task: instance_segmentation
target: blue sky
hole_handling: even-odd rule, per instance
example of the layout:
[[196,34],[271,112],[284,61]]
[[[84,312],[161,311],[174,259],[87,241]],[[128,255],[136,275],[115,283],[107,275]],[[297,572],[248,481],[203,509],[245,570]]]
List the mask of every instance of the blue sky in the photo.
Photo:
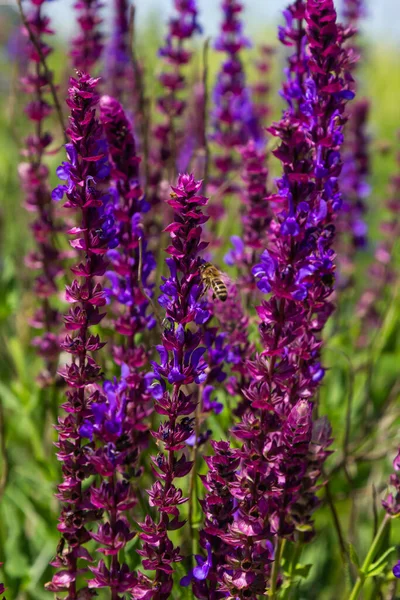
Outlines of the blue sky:
[[[370,35],[379,37],[387,41],[400,41],[400,0],[367,0],[368,6],[368,17],[365,23],[365,31]],[[261,27],[260,22],[273,25],[279,20],[280,11],[288,4],[290,0],[243,0],[246,8],[246,16],[248,24],[247,29],[251,31]],[[167,17],[173,3],[172,0],[136,0],[138,25],[145,22],[154,14],[159,16],[156,18]],[[50,3],[49,7],[58,31],[70,34],[73,29],[73,21],[69,19],[71,15],[70,8],[74,0],[62,0],[58,2]],[[198,0],[201,13],[201,20],[208,35],[214,35],[218,26],[220,0]],[[104,4],[109,9],[112,5],[114,0],[104,0]],[[336,5],[340,6],[342,0],[337,0]]]

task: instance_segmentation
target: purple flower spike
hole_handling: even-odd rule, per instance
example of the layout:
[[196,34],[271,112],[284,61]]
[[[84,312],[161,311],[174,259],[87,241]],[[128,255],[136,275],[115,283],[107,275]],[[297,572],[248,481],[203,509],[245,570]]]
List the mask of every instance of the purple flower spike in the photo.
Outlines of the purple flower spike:
[[202,288],[200,272],[201,259],[200,254],[208,245],[201,241],[202,225],[208,220],[202,211],[208,200],[199,194],[202,182],[194,179],[192,175],[179,175],[177,185],[173,187],[168,203],[174,211],[174,221],[165,229],[170,233],[171,243],[166,251],[169,255],[167,262],[170,274],[161,287],[163,293],[159,301],[165,312],[162,346],[158,346],[160,360],[153,363],[153,376],[157,390],[155,405],[156,412],[165,418],[153,435],[162,451],[152,458],[157,479],[149,491],[150,505],[155,507],[160,515],[157,523],[148,515],[141,525],[143,531],[140,535],[143,545],[140,553],[143,558],[142,564],[144,569],[156,572],[153,580],[143,574],[139,574],[139,582],[131,596],[136,599],[148,598],[167,599],[172,589],[173,563],[183,560],[178,549],[174,547],[167,532],[181,528],[184,524],[180,519],[179,506],[187,501],[181,490],[175,486],[174,480],[188,474],[193,466],[183,451],[194,432],[192,415],[195,411],[198,392],[191,391],[191,384],[200,384],[204,382],[207,364],[202,357],[206,349],[200,345],[202,338],[202,329],[196,326],[196,317],[202,309],[201,302]]
[[394,516],[398,515],[400,512],[400,479],[399,475],[400,471],[400,451],[399,451],[393,462],[393,468],[396,474],[392,474],[389,481],[392,491],[388,495],[382,502],[383,507],[389,515]]
[[[274,154],[282,162],[283,175],[277,183],[278,191],[267,198],[272,218],[268,233],[268,246],[253,269],[261,290],[271,296],[257,308],[260,321],[259,329],[263,350],[246,364],[248,375],[242,392],[248,402],[240,405],[242,419],[231,431],[242,446],[237,450],[214,446],[215,457],[207,459],[211,475],[203,479],[207,492],[202,505],[207,518],[201,533],[202,548],[208,541],[212,548],[213,564],[206,581],[193,583],[193,590],[197,598],[214,597],[215,593],[234,598],[260,597],[270,585],[271,567],[277,538],[295,539],[299,530],[307,541],[313,534],[312,513],[318,505],[316,494],[318,478],[332,442],[330,428],[326,420],[312,421],[312,398],[324,375],[324,370],[320,363],[320,331],[333,309],[329,301],[334,281],[333,222],[340,203],[338,180],[341,168],[340,153],[345,104],[353,94],[348,70],[349,56],[343,45],[343,32],[337,25],[332,1],[296,0],[285,13],[286,27],[280,32],[284,45],[294,46],[294,54],[289,58],[288,79],[282,91],[288,105],[279,123],[273,125],[268,131],[281,142]],[[221,480],[212,468],[216,465],[224,465],[228,453],[230,467],[236,459],[235,471]]]
[[[176,168],[176,162],[178,158],[177,149],[182,138],[181,120],[186,108],[186,101],[180,96],[186,85],[186,81],[183,69],[191,60],[192,53],[187,47],[188,43],[200,30],[196,0],[174,0],[176,14],[170,20],[164,46],[160,48],[159,54],[164,60],[164,68],[159,78],[164,94],[158,99],[157,106],[163,117],[163,123],[154,128],[154,135],[159,143],[159,160],[161,169],[169,168],[174,172]],[[168,174],[164,172],[164,177]]]
[[[127,341],[123,344],[113,348],[114,358],[118,364],[127,364],[136,372],[137,367],[143,366],[146,354],[143,348],[135,347],[135,336],[140,333],[155,326],[154,314],[147,314],[149,303],[140,288],[145,290],[147,296],[151,296],[153,287],[149,280],[155,268],[155,261],[147,246],[143,230],[142,219],[148,208],[139,180],[139,169],[140,159],[137,155],[135,142],[131,126],[119,102],[110,96],[103,96],[100,100],[100,117],[107,139],[114,195],[111,215],[116,224],[116,237],[120,248],[108,253],[110,267],[106,274],[110,281],[109,298],[113,301],[117,314],[115,328]],[[142,281],[138,282],[139,272],[139,239],[142,246]]]
[[272,60],[276,52],[274,47],[266,45],[261,45],[258,50],[258,57],[255,62],[255,66],[257,70],[257,82],[252,87],[252,92],[255,114],[261,126],[266,126],[271,112],[271,108],[269,105],[269,98],[271,90],[271,85],[269,80],[272,64]]
[[[63,481],[58,487],[57,497],[62,505],[58,528],[67,547],[51,564],[62,570],[55,574],[47,589],[56,593],[66,590],[71,598],[77,598],[77,577],[88,570],[77,563],[82,560],[91,562],[92,558],[83,545],[91,539],[86,527],[88,522],[101,518],[101,512],[90,503],[90,490],[81,485],[83,480],[96,472],[89,458],[93,448],[91,443],[83,443],[81,432],[82,424],[93,423],[94,415],[91,406],[102,402],[102,394],[95,385],[101,376],[101,368],[92,356],[104,345],[97,336],[91,333],[90,328],[100,323],[105,315],[99,311],[106,302],[103,290],[98,278],[104,275],[106,268],[105,255],[112,239],[107,212],[108,195],[103,192],[101,187],[105,172],[105,158],[101,127],[95,116],[95,109],[98,102],[96,87],[98,81],[86,74],[78,73],[77,79],[71,79],[67,103],[71,112],[67,134],[71,142],[67,148],[69,161],[63,166],[68,178],[65,194],[66,200],[64,206],[76,214],[78,224],[68,232],[73,238],[70,243],[80,256],[80,262],[70,269],[76,278],[66,289],[66,298],[71,307],[64,319],[68,333],[62,344],[63,350],[72,356],[72,360],[60,372],[68,387],[66,400],[63,407],[68,415],[58,420],[58,458],[62,464]],[[78,594],[90,593],[84,583]]]
[[102,22],[100,15],[102,4],[100,0],[77,0],[74,4],[74,8],[77,14],[77,24],[80,32],[72,39],[70,54],[73,66],[77,69],[84,71],[91,71],[100,58],[103,50],[103,36],[100,30],[100,26]]
[[135,84],[135,75],[132,63],[131,54],[132,50],[129,47],[130,41],[130,5],[129,0],[114,0],[113,4],[114,12],[114,20],[111,38],[105,50],[105,71],[104,78],[107,92],[120,101],[126,100],[128,102],[135,98],[137,92]]
[[228,252],[226,259],[227,264],[235,264],[238,268],[240,276],[238,285],[250,295],[256,287],[252,270],[256,263],[260,251],[267,246],[268,229],[271,219],[271,213],[267,200],[267,189],[266,185],[268,173],[266,166],[266,154],[258,150],[252,139],[245,147],[240,150],[243,164],[243,179],[246,186],[242,193],[243,204],[242,211],[242,238],[231,238],[235,248]]
[[365,17],[367,12],[366,4],[365,0],[344,0],[343,12],[343,16],[347,23],[353,26],[356,26],[360,20],[360,19]]
[[[368,271],[368,285],[358,302],[357,313],[361,320],[362,327],[358,341],[360,347],[367,345],[375,331],[382,323],[386,313],[382,309],[382,290],[390,289],[397,276],[397,270],[394,258],[396,244],[400,234],[400,151],[397,150],[397,164],[395,172],[389,183],[387,194],[388,198],[386,205],[388,216],[381,225],[382,240],[377,245],[374,256],[374,260]],[[400,139],[400,132],[398,138]]]
[[[105,556],[111,556],[111,569],[107,569],[102,559],[97,566],[91,566],[90,570],[94,576],[88,583],[89,589],[109,588],[116,599],[119,593],[133,590],[137,582],[137,575],[130,571],[127,565],[120,562],[120,553],[135,535],[131,530],[127,514],[136,504],[136,499],[129,480],[140,475],[142,471],[137,466],[141,450],[147,445],[146,428],[143,427],[143,419],[148,416],[144,405],[140,411],[132,398],[132,377],[125,365],[120,381],[108,382],[104,383],[104,395],[99,396],[99,400],[91,405],[94,418],[89,421],[85,421],[80,430],[81,435],[88,435],[94,444],[88,457],[90,463],[103,480],[99,487],[92,486],[90,493],[90,503],[98,510],[104,511],[107,521],[98,526],[97,531],[93,531],[89,534],[101,547],[97,550]],[[137,396],[141,390],[136,390]]]
[[[340,273],[339,284],[342,289],[352,284],[355,265],[354,263],[357,252],[366,248],[368,240],[368,228],[364,218],[368,208],[367,201],[370,191],[369,179],[370,173],[370,141],[367,129],[368,125],[370,108],[368,100],[364,98],[353,103],[348,112],[348,123],[346,127],[343,151],[343,169],[341,174],[340,185],[343,196],[343,209],[338,222],[338,232],[339,236],[338,255],[340,262]],[[362,56],[362,49],[358,42],[360,21],[366,14],[365,0],[345,0],[343,10],[345,34],[348,38],[348,49],[352,56],[350,65],[353,76],[357,77],[357,67]]]
[[214,132],[212,138],[221,150],[215,159],[215,166],[218,172],[214,185],[218,187],[226,180],[226,176],[236,169],[238,162],[234,154],[234,150],[244,145],[252,138],[257,143],[262,141],[262,132],[251,100],[250,89],[246,86],[245,75],[241,59],[241,51],[251,45],[242,32],[243,26],[240,17],[244,6],[237,0],[222,0],[223,20],[221,24],[220,33],[215,45],[217,51],[227,53],[227,58],[221,67],[213,93],[215,106],[212,116],[212,124]]
[[[45,120],[54,110],[47,98],[50,74],[44,71],[36,47],[28,40],[24,47],[26,62],[23,75],[20,80],[22,90],[30,98],[25,111],[32,125],[32,131],[25,139],[23,151],[24,161],[19,164],[18,169],[21,186],[25,196],[25,208],[35,216],[30,226],[35,242],[35,248],[26,256],[25,261],[28,268],[37,272],[32,291],[39,300],[40,306],[29,323],[41,332],[31,341],[44,361],[45,367],[39,377],[40,384],[44,386],[51,385],[54,381],[58,363],[60,338],[56,333],[60,326],[60,316],[54,305],[53,298],[57,293],[57,279],[62,270],[63,254],[55,243],[55,237],[62,229],[56,217],[49,184],[49,171],[44,159],[54,138],[45,129]],[[43,6],[45,0],[28,0],[26,10],[26,18],[30,28],[34,32],[38,43],[44,56],[48,56],[53,51],[45,40],[47,35],[52,35],[49,19],[44,13]]]

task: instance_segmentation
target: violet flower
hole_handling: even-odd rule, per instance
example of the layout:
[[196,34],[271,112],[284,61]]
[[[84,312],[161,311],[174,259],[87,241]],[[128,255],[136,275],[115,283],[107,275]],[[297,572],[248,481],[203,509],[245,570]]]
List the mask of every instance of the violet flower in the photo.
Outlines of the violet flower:
[[[390,476],[389,483],[391,488],[390,492],[384,500],[382,500],[382,505],[388,516],[393,518],[398,517],[400,510],[400,451],[399,451],[393,462],[393,468],[395,473]],[[392,570],[393,574],[396,578],[400,578],[400,560],[394,566]]]
[[104,345],[97,335],[90,333],[90,328],[100,323],[104,316],[100,309],[106,301],[102,287],[97,279],[105,274],[106,264],[104,258],[113,234],[113,226],[106,214],[106,203],[110,197],[102,192],[101,182],[109,173],[105,160],[101,126],[96,118],[95,109],[98,102],[96,87],[98,80],[78,72],[77,79],[71,78],[67,103],[71,111],[70,122],[67,134],[71,141],[66,146],[68,160],[57,170],[58,176],[66,182],[53,191],[53,198],[57,201],[66,196],[65,207],[77,214],[77,225],[68,231],[73,238],[69,243],[81,256],[80,263],[70,269],[76,278],[66,289],[66,299],[72,305],[64,320],[68,332],[62,345],[63,350],[72,355],[72,361],[60,371],[68,386],[67,396],[63,407],[67,414],[60,419],[56,428],[58,432],[58,458],[62,463],[63,482],[58,487],[57,497],[62,505],[58,528],[65,542],[66,549],[51,563],[60,569],[46,588],[54,592],[67,591],[71,600],[83,595],[87,587],[77,590],[77,577],[88,570],[79,563],[93,560],[83,545],[91,539],[86,524],[101,517],[101,513],[90,501],[90,490],[83,486],[82,482],[96,471],[88,458],[93,445],[83,443],[80,431],[83,423],[93,419],[92,405],[101,402],[101,393],[94,384],[101,378],[101,368],[92,356]]
[[149,491],[150,505],[156,508],[159,515],[157,523],[149,514],[141,526],[143,531],[140,535],[144,545],[139,552],[143,558],[143,569],[156,572],[153,580],[143,574],[139,574],[139,583],[133,592],[133,598],[156,598],[160,600],[168,598],[172,588],[173,563],[183,560],[180,552],[168,537],[168,531],[179,529],[185,524],[179,518],[179,506],[187,501],[181,489],[175,487],[174,480],[189,473],[193,465],[183,452],[187,441],[193,434],[193,414],[196,407],[197,394],[189,392],[188,387],[192,384],[200,385],[205,382],[207,364],[203,358],[206,348],[200,346],[202,335],[201,324],[209,318],[201,303],[202,286],[199,268],[202,261],[200,254],[208,244],[201,241],[202,225],[208,220],[202,211],[208,199],[198,195],[202,182],[194,180],[193,175],[180,175],[168,202],[174,211],[174,220],[166,229],[171,235],[171,244],[167,249],[170,274],[161,287],[162,294],[158,302],[166,312],[162,343],[157,349],[161,358],[154,364],[154,381],[152,385],[156,412],[164,417],[158,429],[153,435],[159,445],[164,451],[153,457],[154,471],[158,478]]
[[[341,227],[350,236],[353,252],[360,248],[365,248],[367,243],[368,229],[365,220],[365,214],[367,210],[366,199],[371,191],[368,182],[370,173],[369,154],[369,137],[366,131],[369,113],[369,103],[366,99],[356,102],[349,113],[349,122],[346,128],[345,145],[343,153],[343,167],[341,179],[341,187],[343,194],[343,216]],[[348,260],[352,260],[351,254]]]
[[[115,198],[112,213],[117,229],[116,235],[118,240],[119,248],[110,250],[107,255],[111,266],[106,273],[111,285],[108,295],[114,302],[119,314],[115,323],[115,329],[126,341],[113,349],[115,359],[118,364],[126,363],[136,373],[145,359],[146,352],[135,343],[135,337],[140,333],[152,328],[155,323],[154,315],[148,313],[149,303],[142,290],[144,290],[147,297],[151,296],[153,287],[150,280],[156,264],[143,236],[142,219],[149,207],[143,195],[139,178],[139,170],[140,158],[137,156],[135,142],[131,126],[119,102],[110,96],[103,96],[100,101],[100,116],[107,140],[113,186],[112,191]],[[141,282],[139,282],[139,263],[140,255],[139,240],[141,240],[142,248]]]
[[[331,442],[329,428],[325,422],[312,424],[312,406],[309,401],[325,374],[319,356],[321,344],[318,334],[332,310],[329,300],[334,280],[333,223],[334,215],[340,205],[340,195],[337,181],[341,167],[339,149],[342,142],[345,104],[353,95],[341,30],[336,25],[336,14],[331,0],[302,2],[298,0],[285,12],[287,24],[281,35],[284,44],[295,45],[295,54],[289,59],[288,80],[282,92],[289,105],[280,122],[269,129],[282,143],[273,153],[283,162],[283,176],[278,182],[278,193],[267,199],[276,212],[270,226],[269,246],[254,269],[261,291],[272,295],[258,309],[261,339],[264,349],[248,366],[250,370],[250,384],[244,392],[252,407],[242,415],[242,421],[233,428],[233,433],[243,444],[236,454],[240,461],[235,480],[227,488],[236,501],[236,511],[226,529],[203,530],[212,547],[220,538],[229,545],[224,564],[209,580],[217,591],[238,599],[263,594],[270,584],[271,563],[274,559],[273,541],[282,538],[294,539],[296,528],[307,528],[309,538],[312,534],[311,514],[318,504],[315,494],[316,483]],[[308,55],[305,46],[304,18],[307,22]],[[205,506],[213,504],[208,493],[204,501]]]
[[382,505],[388,515],[393,516],[397,516],[400,512],[400,478],[398,474],[400,470],[400,451],[399,451],[393,462],[393,467],[395,474],[390,475],[390,485],[393,489],[389,495],[382,501]]
[[197,82],[193,88],[193,92],[187,106],[184,130],[184,134],[177,157],[177,167],[179,172],[184,172],[191,168],[195,176],[199,178],[207,175],[206,171],[207,152],[207,139],[206,106],[207,100],[203,82]]
[[255,62],[255,66],[257,71],[257,81],[252,86],[252,95],[255,115],[261,125],[266,127],[271,112],[271,108],[269,105],[269,98],[271,90],[271,84],[269,80],[272,67],[272,59],[275,54],[275,49],[273,46],[265,45],[261,45],[258,50],[258,57]]
[[77,24],[80,32],[72,39],[70,55],[74,68],[84,71],[91,71],[100,58],[103,50],[103,36],[100,30],[100,26],[102,22],[100,15],[100,11],[103,5],[100,0],[76,0],[74,6],[77,16]]
[[240,418],[248,408],[250,404],[243,392],[249,386],[251,374],[249,370],[247,364],[253,355],[255,350],[254,346],[249,339],[249,318],[243,308],[239,292],[237,286],[231,283],[228,288],[228,296],[226,302],[215,304],[214,311],[219,324],[226,337],[226,343],[227,349],[226,362],[230,365],[231,374],[226,381],[225,386],[227,392],[233,397],[239,397],[239,402],[233,413]]
[[[119,595],[133,590],[137,582],[136,574],[130,570],[126,564],[120,564],[120,554],[135,534],[131,529],[127,514],[136,505],[136,498],[130,482],[131,477],[137,477],[142,473],[137,465],[139,456],[148,441],[143,432],[143,414],[139,415],[136,405],[132,401],[130,390],[131,378],[129,368],[124,365],[120,381],[107,381],[104,385],[104,393],[97,402],[92,403],[91,407],[93,418],[84,422],[80,430],[81,435],[95,442],[87,451],[88,460],[102,480],[101,486],[90,488],[90,504],[107,515],[107,520],[98,526],[97,532],[91,531],[90,536],[101,546],[98,550],[105,557],[110,556],[109,568],[102,558],[96,567],[89,567],[95,577],[88,582],[89,589],[110,588],[112,599],[118,600]],[[141,412],[146,414],[144,407]]]
[[162,123],[156,126],[153,133],[159,144],[159,164],[166,179],[171,180],[171,175],[174,176],[178,154],[177,150],[183,133],[180,122],[186,107],[186,100],[181,96],[186,84],[183,67],[190,62],[192,54],[187,47],[187,43],[200,29],[197,18],[198,14],[196,0],[174,0],[176,15],[170,19],[164,45],[159,51],[160,57],[164,59],[164,67],[159,77],[163,91],[157,102],[157,106],[163,118]]
[[[34,219],[30,226],[35,242],[35,248],[26,256],[26,263],[29,268],[38,272],[32,289],[33,293],[39,300],[40,306],[31,320],[31,325],[42,331],[32,342],[45,362],[45,369],[40,376],[40,380],[43,385],[49,385],[55,378],[59,354],[59,338],[57,333],[60,323],[59,315],[51,298],[57,294],[57,277],[62,269],[62,253],[55,242],[55,238],[61,227],[56,221],[49,183],[49,170],[44,161],[46,153],[53,140],[52,136],[45,128],[45,120],[54,110],[47,100],[48,76],[44,71],[37,50],[30,41],[26,44],[27,62],[25,73],[21,80],[22,89],[30,98],[25,110],[34,130],[27,136],[22,153],[26,161],[19,164],[18,170],[22,188],[25,194],[25,205],[28,211],[34,214]],[[34,33],[44,56],[48,56],[52,50],[44,38],[52,33],[49,20],[44,14],[43,9],[44,0],[29,2],[26,18],[30,28]]]
[[214,160],[217,173],[215,184],[218,188],[225,181],[227,176],[235,170],[238,165],[235,149],[246,144],[249,139],[254,139],[256,143],[262,141],[262,133],[254,111],[249,89],[246,84],[245,75],[241,58],[242,50],[250,46],[250,42],[243,34],[243,26],[240,16],[243,6],[238,0],[222,0],[221,5],[224,15],[220,30],[220,34],[216,41],[215,46],[217,51],[226,53],[227,58],[222,64],[213,93],[215,107],[212,116],[213,133],[212,138],[220,150]]
[[360,19],[365,18],[367,10],[365,0],[344,0],[343,11],[343,17],[346,23],[353,26],[357,26]]
[[241,211],[242,235],[231,237],[234,247],[225,255],[225,263],[237,266],[239,273],[239,287],[247,293],[248,299],[253,294],[256,287],[252,270],[258,259],[259,252],[267,246],[269,224],[271,220],[271,213],[266,199],[267,193],[267,180],[268,172],[266,166],[266,154],[258,150],[252,139],[246,146],[240,149],[242,159],[243,171],[242,177],[245,184],[242,194],[243,207]]
[[380,306],[383,290],[390,291],[397,277],[397,271],[394,261],[395,246],[400,234],[400,152],[397,150],[397,169],[388,186],[388,195],[387,208],[389,217],[382,222],[380,227],[383,238],[377,245],[374,255],[374,260],[368,271],[368,285],[361,295],[356,308],[357,315],[361,320],[361,329],[357,343],[359,347],[367,345],[371,339],[371,334],[381,325],[384,315]]
[[130,45],[130,5],[129,0],[114,0],[114,20],[112,34],[109,44],[105,51],[105,80],[108,93],[120,101],[129,99],[136,94],[135,87],[135,75],[133,69]]
[[[366,201],[370,192],[369,180],[370,170],[369,146],[370,142],[367,130],[370,106],[368,99],[361,99],[353,104],[348,112],[348,123],[345,130],[345,137],[343,149],[343,167],[340,184],[343,197],[343,209],[338,222],[339,243],[338,248],[341,276],[339,283],[342,288],[349,286],[352,280],[355,256],[359,250],[366,247],[368,238],[368,228],[364,218],[368,208]],[[366,12],[365,0],[347,0],[344,4],[344,19],[345,35],[349,38],[348,49],[350,56],[350,68],[355,77],[362,50],[357,44],[359,23]]]
[[206,549],[207,559],[196,557],[196,561],[201,570],[193,569],[180,582],[183,587],[192,584],[193,592],[196,598],[207,598],[214,600],[222,596],[218,595],[218,583],[223,581],[224,568],[226,563],[225,557],[229,550],[229,546],[221,536],[221,532],[225,534],[230,523],[232,523],[235,510],[235,501],[229,487],[237,478],[236,471],[239,465],[239,459],[231,448],[228,442],[219,442],[211,441],[215,456],[205,458],[209,470],[207,474],[201,478],[207,492],[206,497],[200,501],[205,517],[204,528],[200,533],[200,540],[201,546]]

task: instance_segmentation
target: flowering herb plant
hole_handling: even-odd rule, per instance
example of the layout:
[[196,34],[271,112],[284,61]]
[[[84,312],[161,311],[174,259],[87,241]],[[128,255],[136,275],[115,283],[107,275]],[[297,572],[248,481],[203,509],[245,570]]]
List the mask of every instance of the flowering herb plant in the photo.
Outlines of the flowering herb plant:
[[[260,44],[252,44],[246,1],[219,0],[218,35],[209,41],[203,0],[173,0],[158,52],[131,0],[76,0],[67,13],[74,30],[61,68],[51,47],[68,43],[53,36],[50,0],[17,0],[23,22],[6,48],[16,65],[10,77],[10,110],[24,115],[23,134],[10,126],[21,156],[18,168],[21,202],[30,214],[28,231],[33,236],[29,248],[16,236],[25,255],[24,269],[1,254],[0,329],[2,335],[0,375],[0,597],[70,600],[164,600],[197,598],[201,600],[396,599],[400,574],[397,518],[400,513],[400,470],[398,425],[400,292],[398,254],[400,199],[399,155],[373,139],[368,120],[375,110],[365,73],[370,57],[359,32],[368,9],[362,0],[344,0],[341,13],[335,0],[293,0],[284,6],[276,42],[265,35]],[[386,192],[374,189],[379,178],[390,181]],[[385,177],[375,173],[380,160],[386,166]],[[11,227],[4,226],[5,239],[12,244]],[[379,216],[379,235],[370,215]]]

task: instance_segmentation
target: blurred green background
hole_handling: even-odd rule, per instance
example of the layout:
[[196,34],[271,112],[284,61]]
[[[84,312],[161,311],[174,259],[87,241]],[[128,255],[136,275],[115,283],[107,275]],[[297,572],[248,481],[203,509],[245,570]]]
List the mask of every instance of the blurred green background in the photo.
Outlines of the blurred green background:
[[[60,400],[54,393],[39,388],[35,380],[42,365],[30,343],[32,332],[28,324],[35,302],[30,290],[33,275],[25,268],[23,258],[32,243],[29,227],[30,216],[24,209],[17,174],[20,146],[29,126],[23,114],[24,100],[19,92],[17,79],[18,69],[7,51],[7,40],[16,22],[12,11],[4,11],[0,24],[2,46],[0,80],[1,111],[0,116],[0,437],[0,562],[4,562],[0,578],[8,585],[8,600],[37,600],[49,597],[42,585],[52,577],[48,566],[58,542],[56,526],[58,510],[53,494],[60,477],[53,444],[55,437],[52,427]],[[370,349],[356,350],[355,345],[360,326],[353,314],[358,292],[347,293],[338,299],[338,314],[327,329],[324,362],[328,369],[320,400],[320,413],[329,415],[333,428],[335,452],[328,462],[327,473],[340,462],[349,393],[353,397],[351,440],[355,455],[368,454],[368,461],[350,463],[347,475],[338,469],[331,477],[330,490],[345,535],[363,559],[373,534],[375,505],[380,516],[380,500],[385,494],[392,460],[400,443],[399,423],[400,345],[400,298],[395,284],[382,294],[382,310],[387,315]],[[369,249],[357,257],[357,291],[364,289],[369,284],[367,268],[373,257],[374,244],[379,237],[379,224],[386,216],[385,202],[389,178],[395,171],[395,153],[398,148],[397,131],[400,127],[400,68],[399,49],[364,39],[364,63],[358,74],[360,95],[371,100],[370,134],[372,155],[371,194],[368,200],[371,241]],[[299,585],[294,597],[300,600],[335,600],[344,594],[349,576],[340,553],[325,490],[321,489],[322,506],[316,516],[318,534],[312,545],[306,550],[302,562],[312,564],[308,579]],[[139,33],[139,55],[146,63],[148,92],[154,98],[158,91],[155,75],[161,23],[156,23]],[[278,93],[284,57],[280,49],[275,59],[271,100],[274,116],[280,115],[281,103]],[[58,39],[57,49],[50,61],[63,91],[68,73],[63,43]],[[367,584],[365,598],[373,600],[379,597],[379,577]],[[360,439],[365,417],[361,407],[366,400],[370,408],[366,416],[374,426]],[[255,49],[246,53],[249,80],[253,82]],[[219,58],[210,54],[210,85],[214,79]],[[212,425],[217,437],[230,417],[224,410],[221,423]],[[400,545],[400,527],[393,522],[391,543]],[[257,41],[275,44],[275,33],[270,31]],[[49,159],[53,171],[60,160],[60,154]],[[277,165],[271,159],[271,171],[277,173]],[[383,409],[392,394],[390,410]],[[130,565],[138,564],[135,557],[129,556]],[[397,556],[394,552],[388,562],[393,565]],[[225,232],[228,246],[230,232]],[[52,125],[58,136],[57,124]]]

